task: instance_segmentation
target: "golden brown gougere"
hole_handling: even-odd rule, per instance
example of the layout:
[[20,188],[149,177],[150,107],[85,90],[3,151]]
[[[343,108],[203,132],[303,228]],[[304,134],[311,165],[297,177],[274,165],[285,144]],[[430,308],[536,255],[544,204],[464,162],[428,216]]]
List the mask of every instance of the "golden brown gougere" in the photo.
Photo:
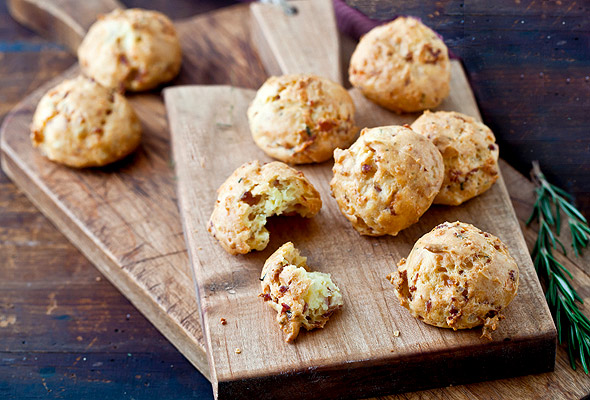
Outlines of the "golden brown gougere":
[[126,98],[113,90],[105,88],[94,81],[81,75],[73,79],[66,80],[48,91],[41,99],[36,109],[31,126],[31,139],[33,144],[50,160],[75,168],[103,166],[125,157],[137,147],[141,138],[141,125],[134,111]]
[[445,177],[440,191],[434,200],[434,204],[458,205],[488,190],[499,177],[498,159],[499,149],[493,133],[487,126],[471,117],[457,112],[434,112],[426,111],[410,126],[414,131],[423,135],[433,142],[442,154],[445,168]]
[[516,295],[519,283],[519,269],[507,248],[498,238],[471,225],[457,221],[453,223],[445,222],[423,236],[416,242],[407,259],[402,259],[398,264],[398,270],[387,277],[394,286],[401,305],[408,309],[413,316],[428,324],[444,328],[465,329],[483,325],[483,337],[491,338],[490,333],[497,328],[499,320],[503,318],[501,311],[506,308]]
[[171,21],[164,14],[154,11],[139,9],[131,9],[123,10],[117,9],[108,14],[101,16],[90,28],[78,49],[78,60],[83,73],[105,86],[119,90],[141,91],[151,89],[174,78],[180,72],[182,53],[179,38]]
[[332,195],[336,200],[342,213],[359,233],[363,235],[377,236],[389,234],[395,236],[402,230],[415,223],[430,206],[438,192],[443,181],[444,171],[442,156],[432,142],[408,128],[400,126],[387,126],[363,130],[359,138],[349,149],[343,150],[337,149],[334,154],[333,178],[331,182]]
[[437,106],[448,96],[450,89],[450,62],[447,47],[437,34],[418,20],[410,17],[400,17],[391,22],[375,28],[362,37],[351,58],[349,72],[349,79],[352,85],[360,89],[365,96],[381,106],[399,113],[419,111]]
[[293,74],[269,78],[260,88],[248,110],[249,125],[255,143],[268,155],[287,163],[298,164],[320,162],[330,159],[336,147],[346,148],[353,142],[358,132],[354,119],[355,108],[351,97],[342,86],[327,79],[307,74]]

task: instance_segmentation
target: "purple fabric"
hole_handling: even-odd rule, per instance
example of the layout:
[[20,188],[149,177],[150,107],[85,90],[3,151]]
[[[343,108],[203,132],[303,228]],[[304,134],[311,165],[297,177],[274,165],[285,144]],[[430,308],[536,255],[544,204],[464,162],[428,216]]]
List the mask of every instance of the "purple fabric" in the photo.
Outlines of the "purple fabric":
[[[366,33],[377,26],[382,24],[387,21],[379,21],[370,18],[356,9],[347,5],[344,0],[333,0],[335,14],[339,31],[357,40]],[[392,19],[396,18],[398,16],[394,16]]]

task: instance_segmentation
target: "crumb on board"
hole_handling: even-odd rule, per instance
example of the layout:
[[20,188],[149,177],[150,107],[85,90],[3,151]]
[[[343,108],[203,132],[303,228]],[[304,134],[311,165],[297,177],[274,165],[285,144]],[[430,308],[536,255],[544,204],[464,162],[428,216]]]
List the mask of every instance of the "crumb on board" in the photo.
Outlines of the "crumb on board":
[[394,337],[398,337],[400,335],[400,331],[397,330],[393,332]]
[[220,321],[221,325],[226,325],[227,323],[227,322],[225,318],[221,318]]
[[235,351],[236,354],[240,354],[241,353],[241,349],[240,348],[236,348]]

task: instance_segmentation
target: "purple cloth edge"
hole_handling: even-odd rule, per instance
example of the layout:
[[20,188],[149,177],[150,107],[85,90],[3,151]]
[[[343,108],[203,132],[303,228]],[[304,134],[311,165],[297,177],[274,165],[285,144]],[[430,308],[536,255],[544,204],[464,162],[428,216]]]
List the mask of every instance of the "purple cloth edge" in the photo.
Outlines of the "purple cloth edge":
[[[372,29],[388,21],[380,21],[372,19],[356,9],[346,4],[344,0],[333,0],[333,5],[336,17],[337,24],[339,31],[351,37],[356,40],[360,39],[360,37]],[[393,19],[398,18],[395,15]]]
[[[338,28],[339,31],[357,40],[372,29],[378,26],[392,21],[402,15],[394,15],[391,19],[383,21],[372,19],[367,16],[358,10],[346,4],[344,0],[333,0],[333,4]],[[449,57],[452,59],[460,59],[449,48]],[[433,30],[437,35],[444,42],[443,36]],[[422,22],[421,18],[413,17],[421,21]]]

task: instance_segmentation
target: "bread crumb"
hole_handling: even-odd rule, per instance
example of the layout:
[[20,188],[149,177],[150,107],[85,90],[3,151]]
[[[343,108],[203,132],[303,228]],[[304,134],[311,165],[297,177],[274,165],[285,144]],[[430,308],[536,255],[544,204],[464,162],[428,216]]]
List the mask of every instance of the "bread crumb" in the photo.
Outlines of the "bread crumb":
[[240,354],[241,353],[241,349],[240,348],[236,348],[235,351],[236,354]]
[[397,330],[393,332],[394,337],[398,337],[400,335],[400,331]]
[[98,276],[95,278],[96,282],[100,282],[101,280],[101,278],[102,277]]
[[226,325],[227,323],[227,322],[225,318],[221,318],[220,321],[221,325]]

